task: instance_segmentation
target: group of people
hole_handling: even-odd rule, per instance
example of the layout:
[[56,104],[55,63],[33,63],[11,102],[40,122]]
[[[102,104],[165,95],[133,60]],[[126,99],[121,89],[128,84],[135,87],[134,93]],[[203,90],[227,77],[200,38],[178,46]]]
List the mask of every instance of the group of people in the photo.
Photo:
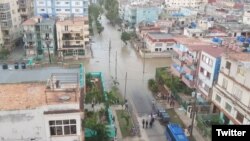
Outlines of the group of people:
[[153,113],[152,112],[149,116],[151,117],[148,119],[142,119],[142,121],[143,129],[144,127],[147,128],[152,128],[153,124],[155,120],[154,115],[153,117]]

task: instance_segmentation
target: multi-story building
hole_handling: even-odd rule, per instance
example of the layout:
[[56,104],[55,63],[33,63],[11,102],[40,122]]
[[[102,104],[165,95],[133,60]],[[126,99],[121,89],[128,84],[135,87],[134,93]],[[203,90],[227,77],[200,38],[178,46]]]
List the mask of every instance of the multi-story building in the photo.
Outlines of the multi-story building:
[[250,22],[250,8],[249,10],[250,6],[250,5],[248,5],[244,7],[243,19],[243,23],[246,24],[248,24],[249,26]]
[[135,4],[127,5],[124,10],[124,19],[123,19],[128,25],[132,26],[137,25],[141,22],[156,22],[158,19],[160,12],[160,8],[157,6],[155,6],[150,4],[146,4],[142,3],[144,4]]
[[227,53],[222,57],[221,64],[221,69],[219,75],[217,84],[213,88],[212,101],[214,105],[213,112],[220,112],[220,115],[223,120],[225,124],[250,124],[250,79],[249,81],[250,73],[250,54],[241,52],[234,52],[232,53]]
[[79,81],[79,74],[75,72],[76,73],[53,73],[46,83],[48,84],[40,83],[31,83],[27,82],[22,84],[4,84],[0,85],[0,113],[1,121],[0,119],[1,140],[12,141],[29,141],[33,140],[42,141],[84,141],[84,132],[82,126],[82,121],[84,117],[83,105],[83,101],[82,101],[84,93],[83,88]]
[[202,5],[207,3],[207,0],[165,0],[165,4],[169,7],[179,7],[177,8],[182,7],[189,7],[198,8]]
[[56,46],[56,39],[55,24],[55,20],[51,18],[43,18],[39,16],[38,17],[34,17],[27,20],[22,24],[23,26],[23,30],[24,36],[23,38],[25,51],[27,56],[47,55],[49,51],[50,54],[55,54]]
[[59,21],[56,24],[57,37],[58,53],[59,57],[66,59],[68,58],[72,58],[76,59],[86,57],[87,51],[87,47],[89,43],[89,38],[88,21],[87,17],[74,17],[76,18]]
[[34,3],[34,9],[35,15],[47,14],[50,16],[66,17],[73,16],[88,16],[88,0],[35,0]]
[[175,44],[175,40],[174,40],[172,35],[167,33],[161,32],[148,32],[145,38],[145,42],[147,50],[149,50],[151,52],[161,52],[167,54],[170,58],[172,53],[173,47]]
[[19,8],[19,14],[20,12],[22,22],[32,17],[33,15],[34,17],[34,9],[33,5],[34,1],[32,0],[18,0]]
[[9,50],[12,50],[15,46],[16,40],[17,42],[19,38],[20,40],[21,34],[21,27],[20,29],[21,20],[20,15],[18,11],[19,7],[17,1],[18,0],[1,0],[0,3],[0,25],[1,23],[0,29],[2,33],[2,35],[3,47]]
[[197,89],[198,89],[200,94],[202,94],[201,96],[208,101],[210,101],[212,96],[212,88],[215,83],[218,79],[219,70],[220,70],[221,57],[224,51],[224,49],[220,47],[216,46],[212,47],[211,47],[203,49],[200,53],[199,67],[197,79]]

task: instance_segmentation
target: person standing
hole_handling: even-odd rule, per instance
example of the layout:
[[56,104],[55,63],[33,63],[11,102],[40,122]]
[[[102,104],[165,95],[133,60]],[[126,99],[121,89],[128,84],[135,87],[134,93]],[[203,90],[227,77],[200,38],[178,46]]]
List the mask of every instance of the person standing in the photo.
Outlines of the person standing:
[[143,118],[142,123],[144,129],[145,120]]
[[146,123],[146,129],[148,126],[148,120],[146,120],[145,125]]

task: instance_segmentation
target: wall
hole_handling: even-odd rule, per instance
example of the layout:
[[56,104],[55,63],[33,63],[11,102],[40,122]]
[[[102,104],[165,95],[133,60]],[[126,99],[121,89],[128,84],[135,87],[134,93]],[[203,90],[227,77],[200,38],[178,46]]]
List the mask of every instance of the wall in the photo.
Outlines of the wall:
[[143,21],[150,22],[156,22],[158,19],[159,13],[159,9],[156,7],[138,7],[136,13],[136,24],[137,24]]

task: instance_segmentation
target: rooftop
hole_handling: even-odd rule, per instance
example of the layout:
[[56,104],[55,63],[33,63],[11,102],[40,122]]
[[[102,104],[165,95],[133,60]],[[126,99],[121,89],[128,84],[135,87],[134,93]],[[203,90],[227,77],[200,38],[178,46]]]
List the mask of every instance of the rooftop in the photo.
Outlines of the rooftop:
[[220,47],[210,46],[211,47],[206,47],[201,50],[203,51],[214,57],[219,57],[224,53],[225,49],[225,48]]
[[23,25],[35,25],[37,23],[34,19],[30,18],[31,19],[28,19],[21,24]]
[[238,61],[246,62],[250,62],[250,53],[242,52],[230,52],[232,53],[228,53],[227,56],[231,59]]
[[173,37],[172,36],[172,35],[167,33],[161,32],[149,32],[148,34],[151,38],[156,39],[165,39]]
[[83,26],[85,22],[89,21],[88,20],[88,17],[75,17],[71,19],[67,19],[62,21],[59,21],[55,24],[60,25],[72,25]]
[[174,37],[174,39],[177,43],[189,46],[193,46],[200,45],[198,46],[205,45],[211,45],[207,42],[201,41],[200,39],[196,38],[192,38],[184,36],[178,36]]
[[59,91],[51,91],[47,89],[45,84],[41,83],[22,83],[18,84],[1,84],[0,87],[0,111],[3,110],[16,110],[27,109],[31,109],[43,106],[44,105],[57,104],[76,103],[79,99],[79,95],[80,94],[75,91],[71,90]]

